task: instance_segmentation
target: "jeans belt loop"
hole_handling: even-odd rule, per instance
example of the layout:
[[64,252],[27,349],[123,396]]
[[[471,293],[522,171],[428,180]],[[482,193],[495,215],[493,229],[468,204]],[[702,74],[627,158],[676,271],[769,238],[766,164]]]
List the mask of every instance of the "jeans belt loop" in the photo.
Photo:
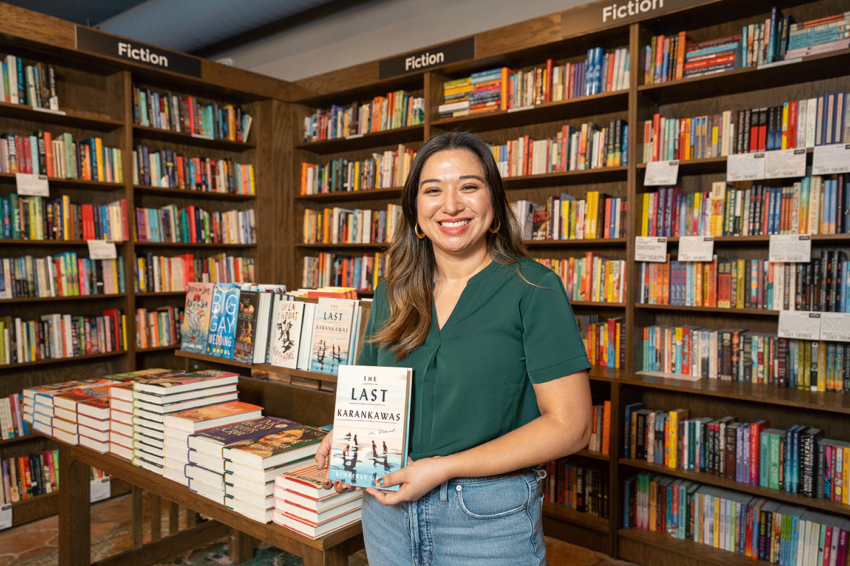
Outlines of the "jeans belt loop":
[[447,503],[448,501],[448,485],[449,481],[446,481],[441,484],[440,489],[440,499],[441,503]]

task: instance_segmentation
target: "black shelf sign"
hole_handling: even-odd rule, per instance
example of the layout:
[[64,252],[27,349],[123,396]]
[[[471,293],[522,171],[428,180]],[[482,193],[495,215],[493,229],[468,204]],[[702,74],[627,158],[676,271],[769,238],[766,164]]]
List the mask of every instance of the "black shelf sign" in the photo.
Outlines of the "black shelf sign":
[[449,64],[457,63],[475,58],[475,37],[465,39],[409,54],[396,57],[379,62],[379,79],[384,80],[412,73],[419,72]]
[[154,68],[197,78],[201,78],[201,63],[200,59],[155,47],[135,42],[128,39],[108,34],[82,26],[76,26],[76,46],[78,50],[120,59]]

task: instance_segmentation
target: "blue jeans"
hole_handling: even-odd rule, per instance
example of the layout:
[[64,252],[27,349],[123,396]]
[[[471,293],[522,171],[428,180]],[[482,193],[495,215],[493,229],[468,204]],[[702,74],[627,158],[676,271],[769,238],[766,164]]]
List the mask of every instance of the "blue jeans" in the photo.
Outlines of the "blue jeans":
[[541,526],[542,496],[536,472],[530,472],[507,477],[455,478],[435,488],[416,501],[390,506],[383,506],[364,491],[362,506],[363,532],[368,561],[372,566],[466,566],[478,564],[489,566],[546,566],[545,542]]

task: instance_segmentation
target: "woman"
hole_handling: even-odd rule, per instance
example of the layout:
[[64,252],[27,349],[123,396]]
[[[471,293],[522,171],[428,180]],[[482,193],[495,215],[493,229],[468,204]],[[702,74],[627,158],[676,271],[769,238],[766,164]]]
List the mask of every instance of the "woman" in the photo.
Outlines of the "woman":
[[[427,142],[416,157],[402,194],[403,221],[388,252],[387,277],[377,290],[358,364],[411,367],[414,378],[409,466],[381,477],[363,498],[362,522],[369,563],[382,566],[407,564],[515,566],[546,564],[541,521],[541,492],[534,466],[574,453],[585,446],[590,436],[591,400],[587,371],[590,366],[560,278],[528,257],[490,150],[482,140],[469,133],[446,133]],[[324,469],[330,449],[329,435],[316,454],[319,467]],[[339,482],[333,487],[340,492],[352,489]],[[379,489],[399,484],[398,492]]]

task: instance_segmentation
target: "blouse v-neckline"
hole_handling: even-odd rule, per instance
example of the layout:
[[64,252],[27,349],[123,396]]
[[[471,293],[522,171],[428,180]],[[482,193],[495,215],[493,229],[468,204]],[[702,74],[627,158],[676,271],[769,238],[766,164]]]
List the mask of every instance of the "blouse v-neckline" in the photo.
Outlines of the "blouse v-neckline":
[[498,264],[495,260],[491,260],[489,264],[468,279],[454,306],[446,319],[444,324],[440,327],[436,309],[436,301],[432,301],[432,328],[435,332],[438,339],[440,339],[442,335],[446,330],[460,315],[456,315],[458,309],[466,303],[465,298],[468,294],[467,291],[470,290],[470,286],[476,284],[481,281],[485,275],[494,269]]

